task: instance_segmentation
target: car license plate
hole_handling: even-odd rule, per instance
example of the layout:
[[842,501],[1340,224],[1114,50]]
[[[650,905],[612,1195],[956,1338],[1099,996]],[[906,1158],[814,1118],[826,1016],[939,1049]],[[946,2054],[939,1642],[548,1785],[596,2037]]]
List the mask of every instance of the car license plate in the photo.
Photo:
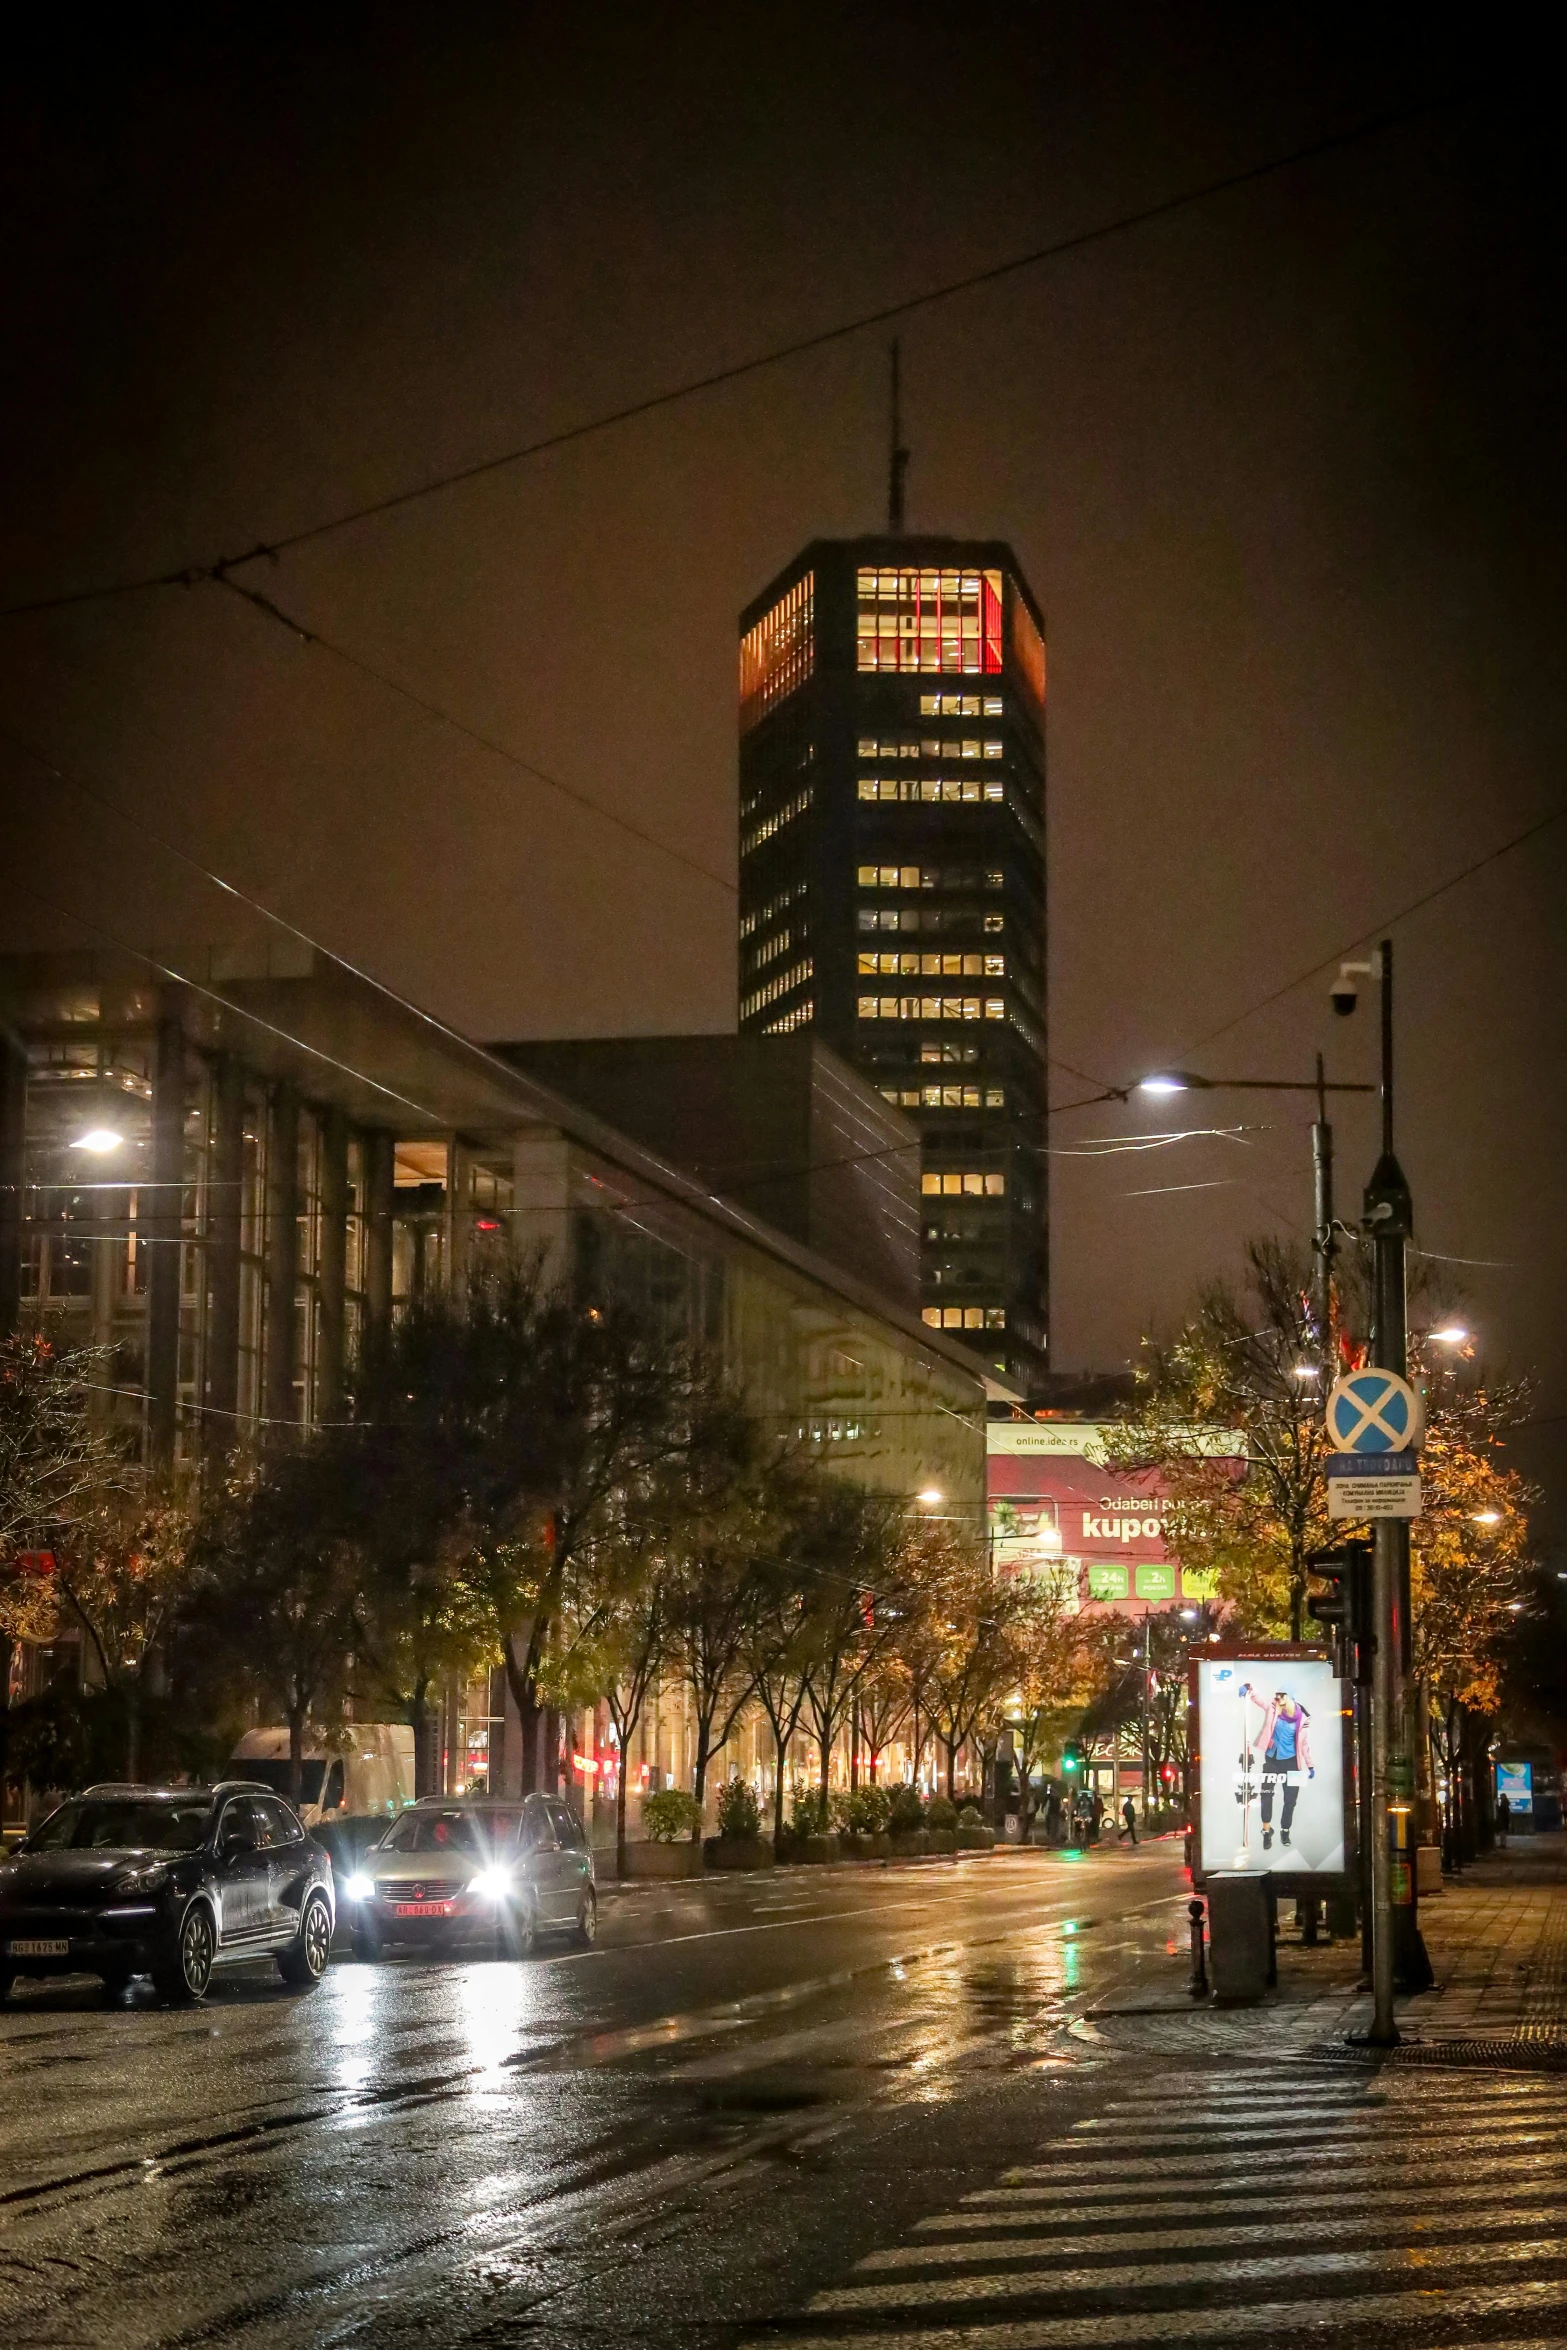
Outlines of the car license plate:
[[393,1904],[393,1914],[399,1917],[444,1917],[452,1914],[456,1905],[449,1901],[417,1901]]
[[40,1957],[63,1957],[69,1954],[69,1940],[62,1938],[31,1938],[10,1940],[7,1945],[8,1956],[15,1958]]

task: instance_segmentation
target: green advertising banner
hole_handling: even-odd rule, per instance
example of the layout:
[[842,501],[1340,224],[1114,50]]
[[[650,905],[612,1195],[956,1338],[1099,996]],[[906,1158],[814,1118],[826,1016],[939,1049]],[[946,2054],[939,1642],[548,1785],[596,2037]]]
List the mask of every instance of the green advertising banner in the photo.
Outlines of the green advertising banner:
[[1117,1562],[1090,1560],[1087,1564],[1088,1592],[1090,1600],[1105,1602],[1121,1601],[1128,1597],[1129,1569],[1127,1565]]
[[1180,1571],[1182,1597],[1194,1601],[1208,1601],[1218,1597],[1218,1580],[1216,1571],[1195,1569],[1183,1566]]
[[1137,1564],[1135,1568],[1135,1595],[1138,1599],[1153,1602],[1172,1600],[1175,1596],[1175,1569],[1170,1563],[1150,1562]]

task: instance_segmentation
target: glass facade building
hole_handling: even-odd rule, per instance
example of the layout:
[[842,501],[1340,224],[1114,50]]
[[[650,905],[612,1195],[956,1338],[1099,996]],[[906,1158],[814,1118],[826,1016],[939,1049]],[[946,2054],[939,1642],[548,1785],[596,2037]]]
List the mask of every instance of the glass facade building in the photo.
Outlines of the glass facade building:
[[1041,614],[1006,544],[897,536],[813,543],[748,606],[740,621],[740,1029],[773,1035],[812,1027],[918,1127],[921,1138],[921,1312],[927,1327],[960,1337],[991,1372],[1025,1391],[1039,1389],[1048,1367],[1048,1207],[1046,1141],[1045,643]]

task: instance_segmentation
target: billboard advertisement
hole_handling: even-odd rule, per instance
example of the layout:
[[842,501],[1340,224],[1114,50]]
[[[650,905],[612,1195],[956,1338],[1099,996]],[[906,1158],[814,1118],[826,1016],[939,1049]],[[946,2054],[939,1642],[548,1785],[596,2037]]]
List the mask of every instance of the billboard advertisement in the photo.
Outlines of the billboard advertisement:
[[[1213,1578],[1177,1564],[1163,1540],[1168,1501],[1157,1472],[1131,1473],[1105,1465],[1101,1422],[1064,1420],[1053,1422],[990,1422],[987,1429],[990,1527],[995,1561],[1000,1572],[1043,1573],[1069,1567],[1081,1606],[1144,1609],[1213,1598]],[[1216,1454],[1227,1459],[1240,1445],[1228,1431],[1203,1431]]]
[[1200,1758],[1200,1847],[1202,1872],[1241,1871],[1301,1878],[1344,1874],[1348,1866],[1345,1763],[1346,1685],[1337,1679],[1329,1659],[1261,1648],[1256,1655],[1203,1656],[1194,1662],[1197,1752]]
[[1506,1796],[1512,1816],[1533,1815],[1533,1771],[1529,1762],[1498,1763],[1496,1767],[1496,1791],[1498,1799]]

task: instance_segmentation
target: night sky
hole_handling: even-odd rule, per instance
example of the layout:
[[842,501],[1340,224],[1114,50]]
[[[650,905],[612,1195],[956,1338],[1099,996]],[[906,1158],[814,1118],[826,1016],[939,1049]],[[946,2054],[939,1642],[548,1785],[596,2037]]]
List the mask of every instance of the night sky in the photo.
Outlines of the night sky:
[[[21,602],[229,555],[1381,117],[1408,120],[902,321],[911,528],[1009,537],[1049,619],[1053,1099],[1064,1104],[1172,1061],[1220,1076],[1373,1075],[1374,1020],[1334,1021],[1326,985],[1339,953],[1564,802],[1561,181],[1553,77],[1497,16],[1483,57],[1407,11],[906,9],[353,12],[102,18],[8,51],[0,175],[7,231],[3,602]],[[0,623],[0,724],[376,977],[480,1037],[725,1029],[735,1024],[735,614],[804,539],[882,525],[887,328],[875,329],[328,536],[239,575],[338,646],[514,755],[486,750],[216,585],[160,589]],[[1565,822],[1399,921],[1400,1149],[1415,1192],[1419,1241],[1461,1283],[1488,1362],[1540,1377],[1529,1465],[1550,1476],[1567,1426]],[[1060,1368],[1115,1367],[1254,1231],[1309,1226],[1308,1103],[1216,1096],[1067,1113],[1052,1128],[1054,1351]],[[152,841],[0,744],[4,944],[191,942],[258,927]],[[1370,1106],[1340,1108],[1341,1211],[1354,1215],[1376,1139]],[[1131,1155],[1071,1156],[1094,1138],[1240,1122],[1248,1132]]]

